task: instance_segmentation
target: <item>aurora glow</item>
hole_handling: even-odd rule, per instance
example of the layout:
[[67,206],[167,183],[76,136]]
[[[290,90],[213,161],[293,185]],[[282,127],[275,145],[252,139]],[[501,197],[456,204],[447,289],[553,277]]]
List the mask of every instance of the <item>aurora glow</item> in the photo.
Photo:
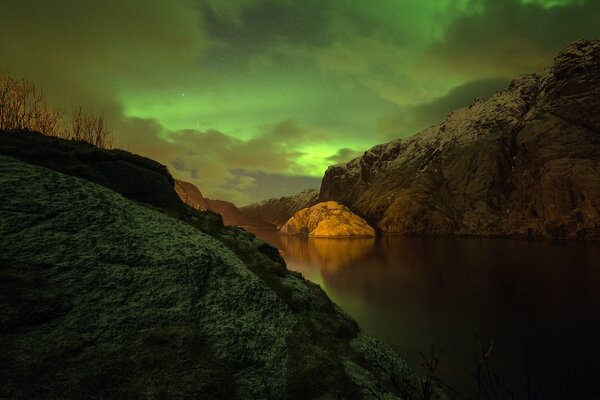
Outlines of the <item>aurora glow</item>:
[[316,187],[327,165],[352,158],[372,145],[411,134],[440,120],[452,109],[470,104],[472,98],[488,96],[521,73],[532,72],[549,63],[557,50],[580,38],[596,38],[600,32],[600,2],[592,0],[390,0],[368,1],[267,0],[95,1],[10,1],[3,1],[0,52],[1,66],[42,86],[54,103],[68,105],[73,101],[105,112],[121,146],[165,163],[176,177],[194,182],[209,197],[230,200],[239,205],[262,198],[292,194],[309,186]]

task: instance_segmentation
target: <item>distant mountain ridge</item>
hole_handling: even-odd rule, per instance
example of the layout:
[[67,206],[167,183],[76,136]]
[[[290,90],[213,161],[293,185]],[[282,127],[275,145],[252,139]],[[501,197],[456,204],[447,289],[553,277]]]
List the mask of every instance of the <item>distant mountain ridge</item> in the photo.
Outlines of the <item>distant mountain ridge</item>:
[[184,204],[185,204],[193,208],[202,210],[205,209],[210,209],[207,201],[203,196],[200,190],[196,186],[189,182],[183,181],[175,178],[175,185],[174,187],[176,192]]
[[253,218],[259,219],[280,227],[292,217],[299,210],[310,207],[318,203],[319,191],[316,189],[307,189],[297,194],[290,196],[286,196],[278,198],[272,198],[253,203],[244,207],[239,208],[243,213]]
[[175,189],[183,203],[196,209],[205,210],[207,209],[221,215],[223,219],[223,224],[231,226],[236,226],[249,229],[275,229],[275,226],[259,219],[247,215],[238,209],[233,203],[221,200],[213,200],[204,197],[199,189],[193,183],[175,179]]
[[557,56],[552,66],[540,73],[525,75],[513,81],[508,88],[483,101],[477,100],[470,106],[451,113],[444,121],[413,136],[373,147],[362,156],[349,162],[329,167],[322,180],[319,201],[333,200],[342,203],[360,215],[381,232],[408,234],[457,234],[600,239],[600,41],[581,40],[568,47]]

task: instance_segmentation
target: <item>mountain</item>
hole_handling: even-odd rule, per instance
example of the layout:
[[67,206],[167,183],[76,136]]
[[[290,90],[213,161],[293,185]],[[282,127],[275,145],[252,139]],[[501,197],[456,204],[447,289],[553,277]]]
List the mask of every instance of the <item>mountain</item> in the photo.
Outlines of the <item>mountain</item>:
[[374,147],[350,162],[329,167],[322,181],[319,201],[333,200],[345,204],[382,232],[409,234],[457,234],[600,239],[600,40],[578,41],[561,52],[550,67],[540,73],[525,75],[513,81],[508,88],[485,100],[475,100],[470,106],[451,113],[444,121],[413,136]]
[[[239,228],[223,226],[216,214],[185,207],[175,193],[173,179],[159,163],[126,152],[101,150],[85,144],[23,132],[0,132],[0,309],[0,398],[38,399],[43,398],[79,399],[126,398],[348,398],[404,398],[419,380],[391,349],[362,333],[355,322],[332,302],[319,287],[287,269],[276,249]],[[123,169],[117,183],[107,178],[115,166]]]
[[269,223],[249,216],[244,213],[232,203],[227,201],[219,200],[206,199],[208,209],[221,215],[226,226],[227,225],[236,226],[248,229],[260,229],[273,230],[277,228]]
[[204,197],[199,189],[193,184],[188,182],[175,179],[175,189],[177,194],[180,198],[183,203],[195,209],[204,210],[209,209],[208,203]]
[[318,203],[319,192],[315,189],[307,189],[297,194],[291,196],[276,198],[272,198],[253,203],[245,207],[241,207],[241,211],[247,215],[270,223],[278,227],[282,225],[298,211],[305,208],[310,207]]
[[291,235],[307,235],[310,237],[370,237],[375,236],[375,231],[365,220],[354,214],[347,207],[332,201],[321,203],[299,211],[286,222],[280,229],[280,233]]
[[220,200],[213,200],[205,198],[197,187],[191,183],[175,179],[175,189],[182,202],[193,208],[201,210],[210,210],[222,216],[225,225],[236,226],[248,229],[260,229],[273,230],[277,227],[258,218],[246,215],[232,203]]

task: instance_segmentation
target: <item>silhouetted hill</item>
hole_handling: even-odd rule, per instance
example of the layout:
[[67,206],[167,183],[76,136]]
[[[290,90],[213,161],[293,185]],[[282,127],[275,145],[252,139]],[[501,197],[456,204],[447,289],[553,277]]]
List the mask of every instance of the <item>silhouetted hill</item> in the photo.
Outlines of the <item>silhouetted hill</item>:
[[121,150],[111,150],[101,149],[85,142],[67,140],[27,131],[0,131],[0,154],[16,158],[27,163],[41,166],[67,174],[83,178],[118,192],[127,198],[146,204],[167,209],[174,212],[180,212],[185,208],[173,189],[174,181],[165,166],[151,159]]

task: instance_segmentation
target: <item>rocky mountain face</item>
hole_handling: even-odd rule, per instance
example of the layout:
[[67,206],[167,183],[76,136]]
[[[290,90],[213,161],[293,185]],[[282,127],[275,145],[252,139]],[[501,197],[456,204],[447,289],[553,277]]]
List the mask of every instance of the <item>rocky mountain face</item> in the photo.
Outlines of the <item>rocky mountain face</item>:
[[[355,322],[328,299],[320,287],[287,270],[276,249],[239,228],[224,226],[218,215],[184,206],[175,193],[170,175],[155,162],[129,153],[93,149],[87,145],[25,132],[0,132],[0,211],[0,371],[0,398],[40,399],[171,398],[403,398],[416,386],[415,377],[392,350],[362,333]],[[106,178],[114,165],[122,167],[119,185]]]
[[232,203],[220,200],[213,200],[205,198],[197,187],[191,183],[175,179],[175,189],[182,202],[193,208],[201,210],[209,210],[221,215],[225,225],[236,226],[248,229],[265,229],[272,230],[277,228],[275,226],[260,219],[249,216],[244,213]]
[[600,41],[578,41],[560,53],[549,68],[540,73],[523,76],[513,81],[508,88],[483,101],[477,99],[471,106],[453,112],[441,123],[410,137],[374,147],[350,162],[329,167],[322,182],[319,201],[336,200],[361,215],[382,232],[410,234],[461,234],[600,239]]
[[307,189],[293,196],[277,198],[273,198],[260,201],[241,208],[241,211],[248,216],[268,222],[278,227],[280,227],[299,210],[310,207],[318,203],[319,191],[315,189]]
[[362,218],[354,214],[346,207],[333,201],[327,201],[299,211],[286,222],[280,229],[280,234],[297,235],[307,235],[310,237],[370,237],[375,236],[375,230]]

